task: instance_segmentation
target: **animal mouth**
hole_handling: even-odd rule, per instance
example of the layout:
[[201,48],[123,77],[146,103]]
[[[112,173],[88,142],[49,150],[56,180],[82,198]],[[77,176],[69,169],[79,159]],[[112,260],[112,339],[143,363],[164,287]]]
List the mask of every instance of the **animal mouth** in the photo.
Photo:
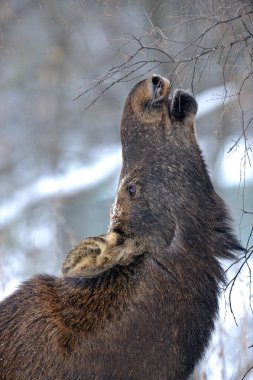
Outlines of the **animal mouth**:
[[169,98],[171,86],[170,85],[170,81],[166,78],[159,75],[153,74],[148,80],[147,85],[148,83],[149,93],[149,100],[146,104],[145,109],[158,109],[165,104],[167,109],[168,109],[168,115],[170,118],[170,105],[171,101]]
[[153,92],[154,96],[153,94],[154,99],[156,99],[161,96],[162,90],[164,86],[163,83],[162,78],[158,76],[153,76],[152,79],[153,88]]
[[152,100],[156,102],[159,101],[163,101],[168,99],[170,87],[170,83],[168,79],[165,78],[155,74],[151,76],[151,96]]

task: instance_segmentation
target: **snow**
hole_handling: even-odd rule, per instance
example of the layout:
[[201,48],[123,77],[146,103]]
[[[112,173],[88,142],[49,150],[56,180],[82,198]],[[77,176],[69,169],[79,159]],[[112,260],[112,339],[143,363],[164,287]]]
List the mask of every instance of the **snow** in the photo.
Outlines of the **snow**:
[[0,206],[0,228],[5,227],[13,221],[27,208],[45,199],[57,196],[70,196],[83,190],[91,188],[98,185],[120,169],[121,163],[121,148],[113,146],[98,152],[97,153],[97,159],[90,165],[79,168],[72,168],[64,173],[53,176],[47,176],[39,178],[32,184],[16,191],[11,197],[4,200]]
[[232,83],[227,83],[226,88],[223,86],[219,86],[213,87],[198,94],[197,93],[196,99],[198,106],[197,118],[200,118],[207,115],[209,113],[216,110],[220,109],[225,105],[232,99],[233,99],[233,94],[236,92]]
[[230,150],[237,138],[236,136],[230,136],[229,140],[226,140],[224,144],[224,149],[222,153],[220,159],[222,163],[219,170],[219,174],[217,178],[220,185],[224,187],[238,186],[238,184],[242,184],[246,181],[248,184],[253,183],[253,159],[252,150],[248,149],[248,152],[245,156],[245,145],[243,141],[240,141],[230,153]]

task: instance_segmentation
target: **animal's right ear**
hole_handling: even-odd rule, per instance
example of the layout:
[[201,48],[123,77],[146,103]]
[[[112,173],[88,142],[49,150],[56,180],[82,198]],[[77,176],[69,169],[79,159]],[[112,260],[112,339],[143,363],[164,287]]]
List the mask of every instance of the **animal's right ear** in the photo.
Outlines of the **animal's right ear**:
[[182,121],[189,116],[195,117],[194,116],[196,115],[198,107],[197,103],[193,95],[186,91],[180,90],[178,89],[174,91],[173,96],[170,103],[170,114],[172,118],[175,121]]
[[112,231],[105,235],[85,239],[78,244],[70,251],[63,264],[62,268],[62,272],[65,277],[94,277],[118,265],[122,265],[124,266],[128,265],[133,261],[135,256],[142,255],[144,251],[134,238],[123,238],[119,233]]

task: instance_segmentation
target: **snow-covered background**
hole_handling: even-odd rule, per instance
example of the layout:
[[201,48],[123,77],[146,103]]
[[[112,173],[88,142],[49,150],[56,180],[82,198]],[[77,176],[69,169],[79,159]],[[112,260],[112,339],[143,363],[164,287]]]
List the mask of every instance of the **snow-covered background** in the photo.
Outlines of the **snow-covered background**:
[[[73,101],[83,87],[92,86],[94,79],[100,77],[113,62],[119,46],[124,43],[125,33],[140,33],[150,25],[148,10],[154,2],[117,2],[91,3],[80,1],[4,1],[0,3],[0,248],[0,300],[14,291],[20,282],[38,272],[45,272],[60,275],[61,264],[69,249],[81,238],[103,233],[107,230],[110,209],[116,189],[121,165],[121,152],[119,138],[120,118],[124,101],[133,83],[126,83],[113,87],[90,108],[85,111],[88,95]],[[253,192],[253,173],[252,150],[245,157],[245,147],[243,139],[230,151],[241,132],[241,114],[233,97],[225,97],[222,73],[210,65],[206,79],[198,84],[195,94],[198,102],[197,135],[213,181],[218,192],[225,200],[232,213],[235,231],[245,247],[252,228]],[[231,312],[227,292],[221,299],[221,312],[210,348],[195,374],[193,379],[227,380],[240,379],[253,362],[253,348],[249,348],[253,343],[253,320],[251,306],[250,271],[246,265],[235,283],[232,294],[232,305],[234,316]],[[251,87],[246,96],[246,109],[251,116],[253,99]],[[229,82],[226,88],[226,95],[233,92],[237,83]],[[231,279],[238,269],[238,265],[227,273]],[[164,66],[158,73],[169,76]],[[158,22],[162,14],[157,13],[154,22]],[[179,81],[174,87],[185,86]],[[250,372],[245,379],[253,378]],[[88,96],[96,96],[95,90]]]

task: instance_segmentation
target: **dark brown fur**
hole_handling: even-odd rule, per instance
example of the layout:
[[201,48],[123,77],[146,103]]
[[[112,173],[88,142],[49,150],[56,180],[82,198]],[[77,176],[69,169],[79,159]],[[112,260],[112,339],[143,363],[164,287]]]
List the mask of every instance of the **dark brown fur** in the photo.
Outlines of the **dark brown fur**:
[[[184,380],[188,377],[203,354],[213,330],[218,307],[219,283],[224,281],[224,273],[217,259],[232,258],[232,252],[241,248],[230,231],[228,214],[223,202],[215,192],[207,172],[195,137],[194,122],[197,106],[193,97],[187,93],[179,90],[168,101],[169,83],[163,78],[154,76],[137,84],[127,98],[123,115],[121,133],[123,152],[123,165],[116,199],[112,211],[110,229],[107,235],[97,239],[110,246],[90,248],[91,239],[83,242],[71,251],[63,266],[64,278],[37,276],[26,282],[11,296],[0,305],[0,380],[13,380],[150,379]],[[108,255],[113,250],[115,257],[108,266],[108,261],[103,255],[97,270],[97,261],[104,251]],[[112,234],[118,235],[113,244],[111,238]]]

